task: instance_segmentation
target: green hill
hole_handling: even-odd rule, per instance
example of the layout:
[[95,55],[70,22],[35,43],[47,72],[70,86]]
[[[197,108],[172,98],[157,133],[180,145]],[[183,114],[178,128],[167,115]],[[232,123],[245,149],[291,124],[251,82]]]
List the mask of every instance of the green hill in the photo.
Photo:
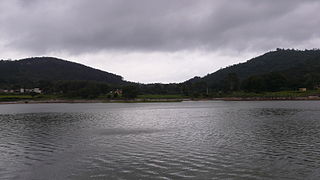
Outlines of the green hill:
[[316,49],[312,50],[291,50],[278,49],[252,59],[246,62],[233,65],[222,69],[203,77],[196,77],[185,82],[181,83],[163,84],[159,83],[153,84],[142,84],[123,81],[122,77],[117,75],[92,68],[76,63],[50,57],[44,57],[30,58],[13,61],[0,61],[0,89],[12,89],[39,87],[47,93],[62,93],[71,96],[76,96],[87,97],[87,95],[101,95],[106,94],[112,90],[125,88],[127,86],[133,86],[138,94],[171,94],[197,97],[210,95],[210,93],[242,91],[251,92],[262,92],[290,90],[295,90],[301,87],[312,89],[318,89],[320,86],[320,50]]
[[[246,90],[247,87],[250,91],[256,88],[248,86],[261,86],[257,89],[264,91],[273,91],[283,89],[292,89],[300,87],[306,87],[313,88],[318,85],[320,74],[319,76],[320,68],[320,50],[316,49],[312,50],[291,50],[277,49],[276,51],[272,51],[260,56],[254,58],[243,63],[233,65],[219,70],[201,78],[196,77],[185,82],[187,84],[206,83],[209,88],[218,90],[225,89],[233,90],[233,86],[239,86],[236,88]],[[272,88],[275,84],[278,88]]]
[[11,85],[28,86],[33,86],[39,82],[44,81],[57,81],[61,80],[68,81],[72,81],[76,80],[81,81],[93,81],[111,84],[117,84],[117,85],[125,83],[125,82],[121,76],[99,70],[76,63],[64,60],[51,57],[37,57],[33,58],[30,58],[12,61],[4,60],[0,60],[0,87]]

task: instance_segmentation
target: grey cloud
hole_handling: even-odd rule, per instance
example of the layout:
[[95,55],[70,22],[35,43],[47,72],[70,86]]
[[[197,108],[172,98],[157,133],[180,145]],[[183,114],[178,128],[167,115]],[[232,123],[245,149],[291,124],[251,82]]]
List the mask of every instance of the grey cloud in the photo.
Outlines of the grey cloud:
[[249,49],[258,50],[284,46],[293,46],[302,42],[306,42],[315,38],[320,38],[320,16],[317,11],[320,7],[320,2],[313,0],[236,0],[232,1],[216,0],[126,0],[96,0],[92,1],[84,0],[70,0],[66,1],[60,0],[44,1],[34,0],[30,1],[20,0],[2,0],[0,4],[1,15],[0,20],[0,40],[6,42],[6,47],[14,49],[35,52],[65,51],[71,53],[79,53],[106,50],[141,51],[175,51],[193,49],[205,49],[211,51],[224,48],[234,50]]

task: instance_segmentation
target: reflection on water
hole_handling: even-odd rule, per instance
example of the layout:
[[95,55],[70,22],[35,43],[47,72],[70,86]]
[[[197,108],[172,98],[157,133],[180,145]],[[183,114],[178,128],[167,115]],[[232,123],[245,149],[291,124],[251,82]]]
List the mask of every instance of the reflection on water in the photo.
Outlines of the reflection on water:
[[293,115],[297,113],[298,113],[299,109],[291,109],[275,108],[261,108],[259,109],[253,109],[252,108],[251,113],[254,115],[262,117],[271,116],[288,116]]
[[100,135],[135,135],[147,133],[155,133],[160,131],[161,130],[153,129],[118,129],[114,128],[116,129],[102,129],[96,130],[94,131]]
[[194,102],[172,103],[130,104],[56,104],[0,105],[0,179],[174,179],[320,179],[320,102],[313,101],[285,102]]

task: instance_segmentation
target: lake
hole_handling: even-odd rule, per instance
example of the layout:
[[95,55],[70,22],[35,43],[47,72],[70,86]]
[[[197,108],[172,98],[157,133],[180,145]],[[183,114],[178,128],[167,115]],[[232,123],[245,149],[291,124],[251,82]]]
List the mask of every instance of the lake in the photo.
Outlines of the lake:
[[320,101],[284,101],[238,102],[210,101],[206,102],[157,103],[121,103],[99,104],[16,104],[0,105],[0,179],[31,179],[35,180],[52,179],[320,179]]

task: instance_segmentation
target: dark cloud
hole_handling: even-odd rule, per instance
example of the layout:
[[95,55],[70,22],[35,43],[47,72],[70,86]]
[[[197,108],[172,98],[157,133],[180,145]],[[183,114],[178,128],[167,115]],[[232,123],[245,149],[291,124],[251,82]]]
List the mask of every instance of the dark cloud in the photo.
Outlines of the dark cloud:
[[104,50],[143,51],[174,51],[194,49],[202,49],[213,51],[220,49],[242,50],[243,49],[260,50],[278,47],[288,47],[303,43],[320,38],[320,20],[318,10],[320,6],[320,2],[315,0],[236,0],[232,1],[218,0],[132,0],[96,0],[92,1],[84,0],[54,0],[50,1],[30,0],[1,0],[0,5],[0,40],[5,42],[3,46],[13,49],[43,53],[55,51],[64,51],[70,53],[94,52]]

